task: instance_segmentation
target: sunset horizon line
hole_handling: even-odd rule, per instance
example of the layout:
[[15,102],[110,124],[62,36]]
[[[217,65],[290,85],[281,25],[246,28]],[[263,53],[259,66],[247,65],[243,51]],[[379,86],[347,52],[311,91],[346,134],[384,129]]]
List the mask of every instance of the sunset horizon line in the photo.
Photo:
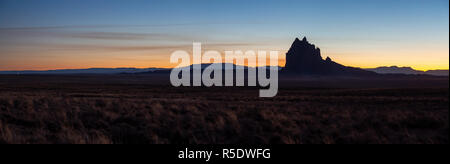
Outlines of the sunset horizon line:
[[[65,70],[77,70],[98,69],[172,69],[177,67],[175,66],[159,66],[139,67],[129,66],[109,67],[104,67],[100,66],[98,67],[76,67],[56,68],[52,68],[32,69],[0,69],[0,72],[16,72],[37,71],[46,71]],[[421,69],[415,68],[411,66],[391,65],[382,65],[374,67],[360,67],[349,65],[345,65],[344,63],[344,66],[363,69],[371,69],[385,67],[410,68],[417,71],[424,71],[422,72],[430,71],[440,71],[438,70],[446,71],[450,70],[449,68],[424,69]],[[215,62],[217,63],[200,63],[203,64],[233,64],[237,66],[242,66],[249,67],[248,64],[242,65],[237,64],[233,63],[219,62]],[[285,67],[284,63],[283,65],[279,65],[277,66],[281,68],[285,68]],[[255,66],[257,67],[261,67],[268,66],[270,65],[264,65],[260,66]],[[195,65],[197,64],[191,64],[187,66]]]

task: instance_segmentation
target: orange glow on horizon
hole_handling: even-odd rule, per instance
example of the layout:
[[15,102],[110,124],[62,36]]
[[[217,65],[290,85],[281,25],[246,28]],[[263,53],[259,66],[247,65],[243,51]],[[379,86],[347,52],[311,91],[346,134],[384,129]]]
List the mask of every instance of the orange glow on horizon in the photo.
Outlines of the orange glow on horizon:
[[[17,53],[10,53],[13,57],[5,56],[0,62],[0,71],[40,70],[71,69],[102,68],[174,68],[179,64],[170,64],[169,59],[172,50],[160,50],[148,52],[147,51],[117,52],[87,52],[83,53],[71,52],[33,52],[31,57],[24,57],[18,58],[18,56],[27,56],[25,52]],[[337,53],[323,51],[321,56],[325,59],[328,55],[334,61],[343,65],[347,66],[363,68],[373,68],[383,66],[388,66],[411,67],[414,69],[423,71],[432,70],[449,70],[449,59],[448,50],[445,52],[435,50],[429,54],[438,54],[431,58],[420,54],[425,52],[394,52],[387,54],[381,51],[355,53],[357,52],[345,53],[341,52]],[[279,51],[279,66],[284,67],[285,63],[285,55],[286,51]]]

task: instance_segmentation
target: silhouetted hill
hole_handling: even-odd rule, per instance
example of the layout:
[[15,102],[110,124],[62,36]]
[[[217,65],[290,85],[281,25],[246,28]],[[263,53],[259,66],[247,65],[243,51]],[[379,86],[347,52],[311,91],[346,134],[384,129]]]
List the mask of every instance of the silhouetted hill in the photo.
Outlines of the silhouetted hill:
[[[210,66],[212,66],[212,68],[216,68],[220,66],[223,70],[227,70],[228,68],[235,69],[258,69],[263,68],[263,67],[251,67],[243,66],[230,63],[218,63],[213,65],[213,63],[204,63],[202,64],[196,64],[189,66],[187,66],[191,68],[191,69],[196,66],[202,69],[203,70]],[[283,69],[280,67],[278,67],[279,70]],[[268,68],[268,67],[264,67],[264,68],[269,69]]]
[[424,71],[414,70],[413,68],[409,67],[402,67],[393,66],[389,67],[381,67],[366,69],[364,70],[372,71],[381,74],[399,74],[418,75],[425,75],[444,76],[449,76],[449,70],[434,70]]
[[141,68],[143,69],[135,68],[90,68],[88,69],[65,69],[55,70],[35,71],[31,70],[21,71],[0,71],[0,74],[56,74],[54,75],[63,74],[111,74],[132,73],[153,72],[155,71],[164,70],[166,69],[160,68]]
[[[236,70],[244,70],[245,75],[247,75],[249,69],[250,70],[258,71],[258,69],[267,69],[267,73],[269,73],[270,69],[270,67],[250,67],[238,65],[230,63],[217,63],[213,65],[213,63],[204,63],[202,64],[195,64],[188,66],[184,67],[180,67],[179,69],[188,68],[191,70],[191,74],[193,73],[192,70],[194,70],[196,68],[200,68],[200,69],[202,72],[207,68],[211,66],[211,68],[216,68],[221,67],[222,73],[224,76],[226,70],[233,70],[234,73],[236,73]],[[156,70],[144,72],[140,72],[136,74],[144,74],[163,73],[170,73],[171,71],[171,69],[159,69],[161,70]],[[278,67],[277,66],[278,70],[282,70],[282,67]]]
[[357,68],[350,67],[344,66],[338,63],[334,62],[331,58],[327,57],[325,60],[322,58],[320,49],[314,45],[309,43],[305,37],[301,40],[296,38],[286,56],[286,65],[282,72],[287,73],[301,75],[319,75],[356,76],[370,76],[377,75],[376,73]]

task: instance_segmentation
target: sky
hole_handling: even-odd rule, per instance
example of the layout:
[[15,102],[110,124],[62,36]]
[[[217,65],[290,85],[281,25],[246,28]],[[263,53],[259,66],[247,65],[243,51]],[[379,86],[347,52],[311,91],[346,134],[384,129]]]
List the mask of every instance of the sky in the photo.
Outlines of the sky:
[[34,70],[133,67],[139,68],[158,67],[170,68],[176,66],[169,62],[171,53],[177,50],[192,51],[192,42],[202,42],[204,50],[216,50],[222,52],[226,50],[263,50],[280,52],[280,65],[284,64],[285,54],[296,37],[306,36],[310,42],[321,48],[323,58],[329,56],[335,61],[344,65],[365,68],[371,68],[381,66],[408,66],[420,70],[449,69],[449,0],[317,0],[313,1],[291,0],[0,0],[0,70]]

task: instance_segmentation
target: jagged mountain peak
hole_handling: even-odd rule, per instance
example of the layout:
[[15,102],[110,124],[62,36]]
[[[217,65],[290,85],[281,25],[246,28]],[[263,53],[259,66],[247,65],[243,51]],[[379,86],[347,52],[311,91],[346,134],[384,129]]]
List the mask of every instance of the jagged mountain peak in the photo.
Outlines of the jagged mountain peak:
[[329,57],[324,60],[321,55],[320,49],[313,44],[309,43],[306,37],[305,37],[300,41],[297,37],[286,55],[286,63],[284,71],[286,72],[298,74],[319,75],[356,75],[354,76],[363,75],[374,75],[375,73],[367,71],[357,68],[347,67],[342,65],[335,62]]
[[306,39],[306,35],[302,40],[304,42],[308,42],[307,37]]

